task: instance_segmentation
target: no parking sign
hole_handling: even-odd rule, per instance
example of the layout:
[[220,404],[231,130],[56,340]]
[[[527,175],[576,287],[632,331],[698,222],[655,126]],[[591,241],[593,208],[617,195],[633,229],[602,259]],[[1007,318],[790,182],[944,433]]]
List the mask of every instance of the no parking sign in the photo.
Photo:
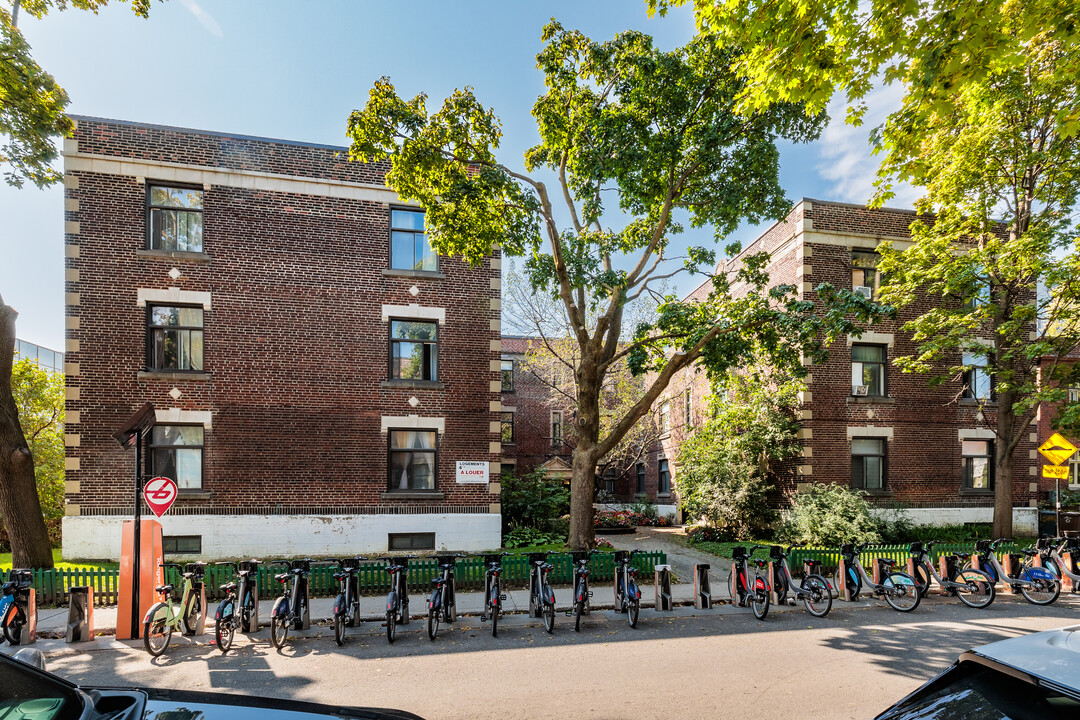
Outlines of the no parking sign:
[[167,512],[177,497],[177,485],[172,479],[165,477],[155,477],[146,483],[143,490],[144,498],[148,506],[159,518]]

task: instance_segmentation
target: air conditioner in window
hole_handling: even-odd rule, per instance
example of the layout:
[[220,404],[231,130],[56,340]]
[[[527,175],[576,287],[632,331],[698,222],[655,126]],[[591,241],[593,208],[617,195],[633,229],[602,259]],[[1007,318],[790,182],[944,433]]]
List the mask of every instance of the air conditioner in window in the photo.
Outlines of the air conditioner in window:
[[859,385],[854,387],[854,396],[868,396],[869,386],[865,385]]
[[853,293],[861,295],[867,299],[872,299],[873,291],[871,287],[867,286],[855,286],[853,289]]

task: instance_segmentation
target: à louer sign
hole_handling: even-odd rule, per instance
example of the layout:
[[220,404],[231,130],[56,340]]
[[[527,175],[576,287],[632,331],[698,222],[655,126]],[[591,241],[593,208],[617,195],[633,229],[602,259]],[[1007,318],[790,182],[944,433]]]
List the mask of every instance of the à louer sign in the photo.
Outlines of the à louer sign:
[[477,483],[485,484],[488,483],[489,473],[489,463],[485,461],[457,461],[457,480],[458,484]]

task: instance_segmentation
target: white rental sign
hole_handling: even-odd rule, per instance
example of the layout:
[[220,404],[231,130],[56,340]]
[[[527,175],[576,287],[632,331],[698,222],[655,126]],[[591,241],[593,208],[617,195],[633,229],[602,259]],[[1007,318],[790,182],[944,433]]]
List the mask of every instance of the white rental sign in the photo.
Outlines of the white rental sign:
[[468,483],[480,483],[484,484],[488,483],[489,475],[489,463],[485,461],[478,462],[474,461],[457,461],[457,481],[459,484]]

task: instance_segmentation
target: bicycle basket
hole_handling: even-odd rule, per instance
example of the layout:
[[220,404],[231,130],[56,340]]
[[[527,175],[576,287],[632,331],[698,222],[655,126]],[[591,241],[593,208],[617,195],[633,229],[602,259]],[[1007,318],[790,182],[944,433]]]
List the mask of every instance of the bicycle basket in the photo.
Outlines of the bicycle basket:
[[854,544],[847,543],[842,545],[840,551],[841,555],[848,557],[853,557],[856,553]]
[[436,561],[439,566],[447,565],[456,566],[456,562],[457,558],[453,555],[436,555],[435,557]]
[[742,546],[733,547],[731,551],[733,560],[740,560],[744,559],[748,556],[747,549]]
[[783,550],[781,546],[770,546],[770,559],[775,561],[779,560],[783,558]]
[[295,560],[290,563],[290,568],[294,570],[300,570],[306,573],[311,571],[311,561],[304,559],[306,560]]
[[588,551],[572,551],[571,553],[572,563],[577,564],[588,557]]
[[1037,540],[1036,547],[1039,550],[1049,550],[1052,546],[1050,538],[1040,538]]
[[977,540],[975,544],[975,551],[979,553],[989,552],[991,548],[990,545],[992,541],[984,539],[982,540]]
[[251,561],[242,561],[237,564],[240,571],[245,571],[251,573],[257,572],[259,565],[259,563]]
[[913,555],[917,555],[922,553],[924,549],[922,542],[916,541],[910,544],[909,552]]
[[615,565],[623,563],[627,561],[629,557],[629,552],[624,550],[618,550],[614,552],[613,557]]
[[484,565],[489,566],[495,563],[501,564],[503,558],[498,554],[484,554]]
[[191,573],[197,579],[205,576],[206,566],[198,563],[190,563],[185,565],[184,570],[185,573]]
[[530,566],[538,562],[546,561],[549,553],[543,552],[532,552],[528,554],[528,559]]

